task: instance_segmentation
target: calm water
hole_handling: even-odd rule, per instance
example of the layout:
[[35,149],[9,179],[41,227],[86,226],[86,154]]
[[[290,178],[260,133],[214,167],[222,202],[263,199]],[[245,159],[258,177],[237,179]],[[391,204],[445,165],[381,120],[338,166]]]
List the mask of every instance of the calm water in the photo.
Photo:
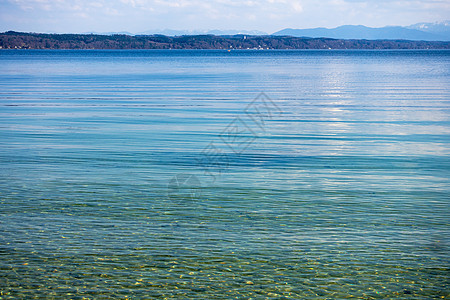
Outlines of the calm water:
[[332,299],[352,297],[362,299],[428,299],[449,297],[450,171],[450,51],[19,51],[0,51],[0,290],[2,299],[53,298],[57,299],[156,298],[197,299]]

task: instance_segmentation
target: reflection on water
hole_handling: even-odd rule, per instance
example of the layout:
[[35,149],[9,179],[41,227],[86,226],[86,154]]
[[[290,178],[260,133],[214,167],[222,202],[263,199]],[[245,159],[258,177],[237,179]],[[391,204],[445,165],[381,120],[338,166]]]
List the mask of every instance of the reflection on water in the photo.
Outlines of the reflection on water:
[[[222,299],[236,298],[277,299],[373,298],[423,299],[448,297],[449,231],[449,84],[450,56],[448,51],[7,51],[1,51],[0,62],[0,296],[4,298],[167,298]],[[263,91],[282,111],[260,124],[244,110]],[[235,128],[230,124],[242,124],[233,139],[223,134]],[[237,140],[248,144],[232,144]]]

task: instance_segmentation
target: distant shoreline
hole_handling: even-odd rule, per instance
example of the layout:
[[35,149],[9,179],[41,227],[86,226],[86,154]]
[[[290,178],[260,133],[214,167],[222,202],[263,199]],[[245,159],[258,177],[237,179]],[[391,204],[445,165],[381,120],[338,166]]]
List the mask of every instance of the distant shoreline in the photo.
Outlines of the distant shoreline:
[[246,35],[219,36],[211,35],[168,36],[160,35],[140,35],[136,36],[126,35],[69,34],[53,34],[31,33],[9,31],[0,34],[0,49],[21,49],[76,50],[148,50],[155,49],[192,50],[196,49],[201,50],[320,50],[329,50],[333,49],[341,50],[435,50],[450,49],[450,41],[421,41],[399,40],[354,40],[323,38],[293,37],[289,36],[272,36],[266,35],[262,36]]

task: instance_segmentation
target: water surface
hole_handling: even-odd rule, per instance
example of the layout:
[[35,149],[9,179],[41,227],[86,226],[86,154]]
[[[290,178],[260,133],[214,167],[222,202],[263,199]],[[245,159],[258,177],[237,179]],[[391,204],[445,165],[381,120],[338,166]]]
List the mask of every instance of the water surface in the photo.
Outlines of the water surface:
[[450,117],[450,51],[32,51],[0,51],[0,289],[3,298],[85,298],[268,299],[332,299],[353,297],[363,299],[425,299],[449,297],[449,279]]

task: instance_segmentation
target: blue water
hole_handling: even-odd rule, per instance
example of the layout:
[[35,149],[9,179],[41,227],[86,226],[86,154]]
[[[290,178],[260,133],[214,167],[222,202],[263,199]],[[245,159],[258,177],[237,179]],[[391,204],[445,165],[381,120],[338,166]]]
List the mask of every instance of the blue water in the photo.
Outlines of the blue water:
[[150,299],[339,299],[423,299],[448,298],[450,225],[450,51],[26,51],[0,51],[0,299],[54,298],[59,299]]

